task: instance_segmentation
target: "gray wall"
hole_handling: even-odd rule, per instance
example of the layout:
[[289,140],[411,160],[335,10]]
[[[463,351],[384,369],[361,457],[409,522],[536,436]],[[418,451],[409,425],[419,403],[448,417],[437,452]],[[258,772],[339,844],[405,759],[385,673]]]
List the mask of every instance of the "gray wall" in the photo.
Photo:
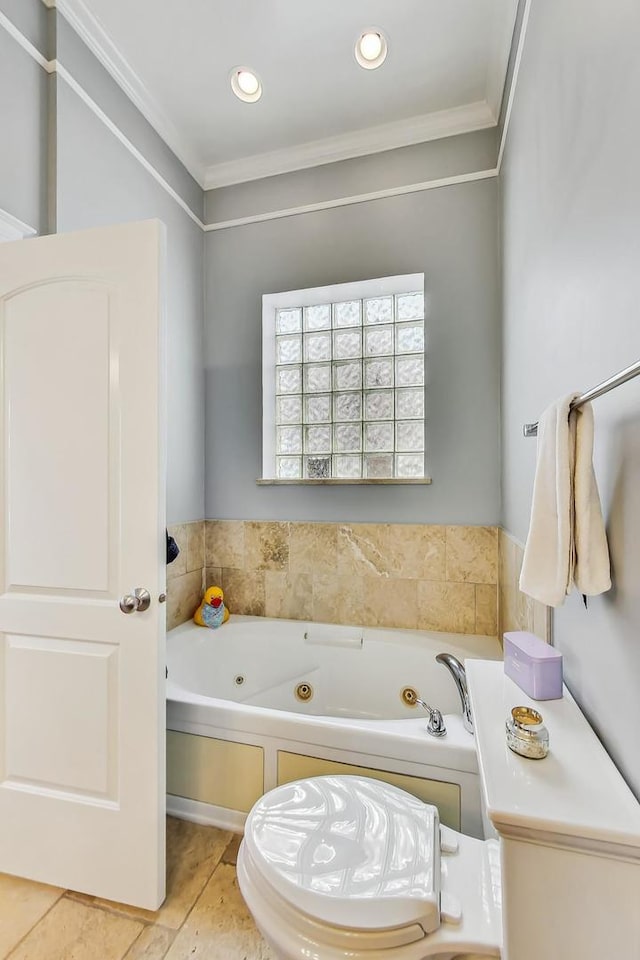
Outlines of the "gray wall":
[[[504,289],[503,368],[503,505],[505,527],[523,541],[526,536],[535,461],[535,441],[522,439],[522,423],[534,419],[557,396],[590,387],[640,358],[640,126],[636,121],[640,87],[640,60],[636,43],[640,33],[640,6],[630,0],[603,2],[567,0],[533,3],[508,139],[501,185]],[[596,422],[596,469],[609,535],[615,586],[610,593],[590,601],[586,611],[576,595],[555,615],[555,642],[564,655],[567,681],[636,793],[640,796],[640,760],[636,720],[640,671],[640,383],[639,379],[594,402]]]
[[[167,523],[194,520],[204,517],[203,244],[201,229],[116,138],[64,81],[57,83],[57,227],[60,232],[155,217],[163,221],[167,228],[167,250],[166,267],[168,394],[167,415],[168,468],[167,473]],[[203,211],[203,191],[62,17],[58,17],[57,55],[71,75],[199,217]]]
[[54,15],[48,9],[41,0],[2,0],[0,8],[18,30],[42,53],[46,55],[48,46],[50,21]]
[[[216,518],[377,521],[492,524],[499,519],[499,315],[496,180],[488,180],[384,199],[207,234],[205,253],[206,293],[206,517]],[[302,486],[258,487],[255,482],[261,471],[261,296],[268,293],[410,272],[425,272],[427,299],[427,457],[432,486]]]
[[65,83],[60,82],[58,92],[58,228],[59,232],[157,217],[167,225],[166,292],[167,296],[168,423],[167,519],[169,523],[203,518],[204,451],[203,332],[203,232],[150,176]]
[[46,176],[48,123],[47,108],[47,73],[0,27],[0,207],[42,233],[47,228],[47,180]]
[[[41,232],[47,232],[47,200],[55,199],[59,232],[141,219],[159,218],[167,225],[168,428],[167,520],[171,522],[201,519],[204,513],[203,247],[202,231],[61,78],[48,74],[0,27],[0,128],[3,134],[0,155],[0,206]],[[0,0],[0,8],[47,57],[57,57],[105,112],[197,214],[202,214],[204,193],[58,13],[46,11],[40,0]],[[49,183],[47,173],[47,137],[51,137],[51,157],[56,159],[56,174]]]

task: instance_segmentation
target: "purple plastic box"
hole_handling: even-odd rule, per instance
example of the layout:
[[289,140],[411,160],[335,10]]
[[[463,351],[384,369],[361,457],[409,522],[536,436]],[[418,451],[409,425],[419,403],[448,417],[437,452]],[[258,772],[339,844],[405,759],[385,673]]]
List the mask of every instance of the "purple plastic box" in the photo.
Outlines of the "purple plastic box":
[[533,699],[540,700],[558,699],[563,697],[563,679],[562,656],[552,647],[531,633],[518,631],[504,633],[504,672]]

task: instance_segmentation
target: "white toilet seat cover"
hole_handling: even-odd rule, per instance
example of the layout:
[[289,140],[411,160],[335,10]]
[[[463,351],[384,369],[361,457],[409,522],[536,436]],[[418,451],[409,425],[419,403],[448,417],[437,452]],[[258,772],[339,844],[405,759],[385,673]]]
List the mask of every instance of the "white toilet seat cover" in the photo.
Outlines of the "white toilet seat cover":
[[255,805],[245,824],[245,845],[253,863],[267,881],[288,903],[310,916],[325,923],[361,930],[379,930],[419,923],[427,934],[439,927],[440,862],[439,821],[437,809],[386,783],[366,778],[346,776],[331,776],[306,779],[283,785],[264,795]]

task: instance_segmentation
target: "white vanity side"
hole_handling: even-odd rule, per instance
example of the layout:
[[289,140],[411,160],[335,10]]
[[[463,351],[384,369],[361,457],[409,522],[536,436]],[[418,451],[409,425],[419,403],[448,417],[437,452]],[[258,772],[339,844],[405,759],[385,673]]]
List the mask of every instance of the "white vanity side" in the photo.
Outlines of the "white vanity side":
[[[640,806],[566,688],[562,700],[534,701],[504,674],[502,663],[467,659],[466,666],[475,722],[479,769],[486,814],[501,840],[504,960],[595,960],[640,957]],[[513,705],[534,706],[542,715],[550,737],[550,753],[544,760],[531,760],[515,755],[505,744],[505,722]]]

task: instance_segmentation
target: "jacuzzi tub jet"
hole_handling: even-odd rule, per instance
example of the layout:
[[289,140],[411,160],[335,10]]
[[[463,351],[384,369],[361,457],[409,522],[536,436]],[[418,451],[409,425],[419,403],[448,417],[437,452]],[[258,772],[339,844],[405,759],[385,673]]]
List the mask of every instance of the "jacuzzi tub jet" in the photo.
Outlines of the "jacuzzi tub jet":
[[306,702],[312,699],[313,695],[313,688],[311,684],[304,682],[297,685],[294,690],[295,696],[299,701]]
[[234,679],[235,684],[239,686],[243,684],[245,680],[244,676],[242,675],[237,675]]
[[414,688],[406,686],[402,689],[400,695],[401,700],[405,705],[414,707],[418,698],[418,693]]

